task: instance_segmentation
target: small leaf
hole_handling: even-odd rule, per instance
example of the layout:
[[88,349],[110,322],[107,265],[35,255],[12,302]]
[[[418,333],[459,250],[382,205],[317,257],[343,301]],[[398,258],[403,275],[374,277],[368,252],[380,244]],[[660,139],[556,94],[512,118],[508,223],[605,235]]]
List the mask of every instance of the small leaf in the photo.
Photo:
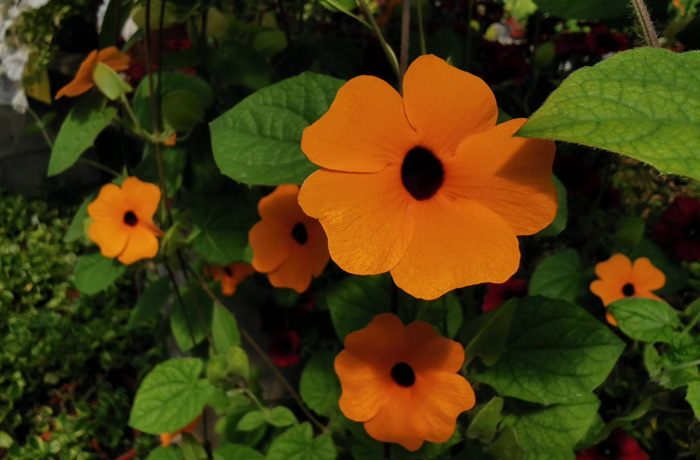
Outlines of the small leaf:
[[460,337],[461,341],[468,344],[465,349],[465,360],[469,361],[476,356],[480,357],[482,361],[486,366],[490,366],[496,363],[500,357],[505,347],[513,316],[518,303],[517,299],[511,299],[504,304],[496,308],[485,313],[473,321],[469,323]]
[[283,406],[277,406],[270,411],[267,418],[268,422],[272,425],[276,427],[284,427],[296,424],[298,421],[296,417],[293,412],[289,409]]
[[534,0],[534,3],[544,12],[554,16],[558,16],[564,19],[597,20],[617,18],[626,16],[631,12],[628,0],[587,0],[583,1],[577,0]]
[[353,276],[346,278],[334,286],[326,296],[326,303],[329,310],[334,327],[339,338],[342,342],[347,334],[366,327],[376,315],[390,311],[389,286],[389,278],[383,275],[357,277]]
[[687,390],[686,399],[690,405],[694,412],[695,418],[700,419],[700,381],[696,382],[689,383]]
[[115,107],[105,107],[105,98],[99,94],[90,94],[80,100],[68,115],[60,129],[52,150],[48,168],[48,177],[53,176],[70,168],[87,149],[91,147],[99,134],[111,123],[117,112]]
[[504,401],[503,398],[495,397],[487,403],[479,408],[478,412],[473,418],[467,430],[466,436],[470,439],[476,439],[488,445],[493,440],[497,430],[498,425],[502,418],[501,413]]
[[634,247],[640,244],[643,238],[645,229],[645,220],[639,217],[625,217],[620,223],[617,231],[615,235],[615,239],[626,246]]
[[[178,345],[181,351],[188,351],[206,338],[199,319],[199,314],[201,314],[206,324],[210,324],[212,316],[212,300],[202,289],[194,284],[192,294],[184,286],[180,289],[184,307],[178,302],[174,304],[170,316],[171,329]],[[195,343],[192,343],[192,335],[194,335]],[[196,313],[198,308],[201,313]]]
[[72,242],[81,238],[84,234],[84,221],[88,218],[87,209],[88,205],[95,199],[95,195],[89,195],[83,202],[76,212],[63,239],[64,242]]
[[93,72],[93,80],[100,91],[109,99],[113,101],[125,94],[130,93],[133,89],[117,72],[107,65],[98,61]]
[[[663,173],[685,175],[700,181],[700,168],[697,161],[697,153],[700,147],[700,96],[694,89],[700,82],[700,52],[690,52],[681,54],[662,49],[644,47],[622,52],[592,67],[585,67],[575,72],[556,90],[520,130],[517,134],[521,136],[566,141],[616,152],[650,164]],[[588,5],[589,2],[567,2],[552,0],[567,4]]]
[[640,298],[625,298],[612,303],[608,308],[618,323],[619,328],[627,335],[636,340],[653,343],[659,342],[670,343],[674,337],[674,329],[680,327],[681,323],[677,312],[664,302],[652,299]]
[[341,392],[340,384],[334,369],[335,352],[322,351],[312,356],[306,365],[302,373],[299,386],[300,395],[308,407],[315,412],[321,415],[329,417],[334,413],[338,411],[338,402]]
[[228,444],[213,451],[214,460],[264,460],[264,455],[252,448],[244,445],[234,444]]
[[246,380],[250,380],[250,367],[248,355],[246,353],[243,349],[237,346],[231,346],[225,352],[226,362],[228,371],[233,374],[242,376]]
[[127,329],[131,330],[141,326],[149,320],[150,318],[159,314],[162,307],[168,303],[173,292],[171,281],[168,277],[162,277],[149,285],[139,299],[131,312],[127,326]]
[[296,426],[287,430],[273,441],[266,456],[266,460],[335,460],[337,456],[337,451],[333,443],[330,432],[314,438],[311,424],[307,422]]
[[212,327],[213,342],[219,352],[222,353],[232,347],[240,347],[240,334],[238,328],[237,322],[232,313],[225,308],[219,305],[215,305],[213,310]]
[[537,267],[532,275],[529,288],[530,295],[540,295],[554,299],[558,299],[565,300],[573,303],[576,299],[581,281],[582,261],[575,249],[568,249],[553,255],[543,260]]
[[300,144],[303,130],[318,119],[327,111],[337,92],[344,82],[324,75],[307,72],[264,88],[251,95],[211,123],[211,139],[215,160],[221,172],[239,182],[251,185],[301,184],[317,167],[308,160],[301,150]]
[[262,54],[268,57],[274,56],[287,48],[288,43],[284,31],[277,29],[270,30],[264,30],[257,34],[253,42],[253,47]]
[[183,89],[179,89],[168,93],[163,96],[162,107],[163,116],[167,124],[177,131],[189,131],[198,123],[202,122],[204,115],[204,107],[199,97],[191,91]]
[[556,176],[553,176],[553,181],[557,191],[557,196],[558,206],[556,215],[553,221],[544,229],[537,233],[537,236],[555,236],[562,232],[566,227],[568,219],[568,208],[567,197],[568,197],[566,188]]
[[255,410],[247,413],[241,418],[236,427],[237,430],[242,431],[251,431],[256,429],[265,423],[267,418],[266,414],[259,410]]
[[77,289],[82,293],[86,295],[93,295],[105,289],[115,282],[125,271],[127,267],[113,259],[104,258],[100,253],[89,253],[80,257],[75,269],[75,280]]
[[199,378],[203,368],[203,362],[196,358],[170,359],[159,364],[146,376],[136,394],[129,421],[129,426],[150,434],[171,433],[186,426],[201,413],[207,401],[215,390],[207,381]]

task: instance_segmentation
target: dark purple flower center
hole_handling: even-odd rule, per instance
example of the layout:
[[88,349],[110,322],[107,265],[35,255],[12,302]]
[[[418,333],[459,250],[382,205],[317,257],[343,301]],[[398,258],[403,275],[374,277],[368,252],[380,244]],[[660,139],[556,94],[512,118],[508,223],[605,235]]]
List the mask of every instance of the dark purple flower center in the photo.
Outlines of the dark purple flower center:
[[124,223],[131,227],[135,226],[138,222],[138,219],[134,212],[130,211],[129,211],[125,213],[124,218]]
[[302,223],[297,223],[292,230],[292,236],[295,241],[301,245],[305,244],[308,240],[308,236],[307,231],[305,227]]
[[401,169],[401,177],[403,185],[412,197],[419,201],[428,199],[435,195],[442,185],[444,180],[444,170],[441,162],[431,151],[421,147],[415,147],[406,154]]
[[394,381],[399,385],[404,387],[408,387],[412,386],[415,382],[415,375],[413,370],[409,364],[401,362],[393,366],[391,371],[391,375]]
[[635,292],[635,288],[633,284],[629,283],[628,283],[623,286],[622,291],[625,296],[628,297],[634,296]]

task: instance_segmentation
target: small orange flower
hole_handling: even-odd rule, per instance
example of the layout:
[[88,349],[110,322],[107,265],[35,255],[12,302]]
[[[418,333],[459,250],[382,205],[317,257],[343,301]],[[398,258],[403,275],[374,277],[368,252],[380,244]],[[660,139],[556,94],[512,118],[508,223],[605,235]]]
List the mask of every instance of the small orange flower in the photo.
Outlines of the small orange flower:
[[551,169],[555,148],[554,142],[511,137],[527,120],[518,118],[496,126],[498,111],[494,95],[481,79],[455,68],[435,56],[422,56],[413,62],[404,77],[403,98],[387,83],[375,77],[363,76],[352,79],[341,88],[328,112],[303,132],[302,149],[310,160],[323,168],[308,177],[301,189],[299,202],[305,213],[320,220],[328,237],[331,257],[344,270],[354,274],[371,275],[389,271],[399,287],[415,297],[434,299],[453,289],[484,282],[503,283],[519,268],[520,254],[517,236],[533,234],[547,226],[556,215],[557,199]]
[[[633,265],[628,257],[622,254],[615,254],[609,259],[596,265],[595,272],[599,279],[592,282],[589,289],[601,299],[605,307],[618,300],[629,297],[640,297],[659,300],[664,300],[651,292],[661,288],[665,285],[666,279],[664,273],[653,265],[649,259],[645,257],[636,259]],[[607,311],[606,318],[612,326],[617,326],[617,322],[611,313]]]
[[254,273],[254,269],[250,264],[243,262],[238,262],[223,266],[217,266],[211,267],[206,270],[207,274],[212,277],[215,281],[221,281],[223,295],[228,296],[232,296],[235,292],[238,285],[249,276]]
[[88,233],[89,238],[100,247],[103,256],[109,258],[117,257],[120,262],[128,265],[145,258],[152,258],[157,254],[159,245],[157,238],[164,233],[153,223],[153,216],[157,210],[161,195],[160,189],[154,184],[142,182],[137,177],[127,177],[121,186],[109,183],[103,186],[97,198],[87,207],[88,215],[93,218]]
[[99,51],[93,50],[81,64],[75,78],[57,92],[55,99],[58,99],[63,96],[70,97],[74,97],[82,94],[86,92],[94,86],[93,73],[98,62],[101,62],[116,71],[124,71],[128,69],[130,57],[121,53],[116,47],[112,46]]
[[415,451],[426,441],[440,443],[447,441],[455,431],[457,415],[475,405],[475,396],[471,386],[458,372],[464,363],[464,348],[457,342],[441,337],[429,323],[421,321],[414,322],[405,327],[396,315],[385,313],[375,317],[367,327],[345,336],[345,348],[335,359],[335,370],[341,383],[342,391],[339,406],[344,415],[353,421],[362,422],[368,434],[378,441],[398,443],[410,451]]
[[167,447],[175,440],[178,435],[191,433],[195,431],[198,426],[201,419],[203,415],[199,415],[196,419],[186,426],[172,433],[165,433],[160,435],[161,442],[163,447]]
[[273,192],[259,201],[258,210],[262,220],[253,226],[249,233],[249,239],[253,252],[252,264],[256,271],[267,274],[271,284],[276,287],[291,288],[301,293],[309,287],[312,277],[318,277],[325,267],[329,259],[327,237],[318,221],[304,214],[298,203],[299,186],[295,185],[280,185]]

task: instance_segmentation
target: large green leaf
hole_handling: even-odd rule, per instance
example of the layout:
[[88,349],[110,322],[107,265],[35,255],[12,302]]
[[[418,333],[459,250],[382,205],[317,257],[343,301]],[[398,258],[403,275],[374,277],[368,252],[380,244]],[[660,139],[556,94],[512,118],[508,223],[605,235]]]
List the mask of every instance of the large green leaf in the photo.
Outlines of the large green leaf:
[[616,18],[625,16],[630,13],[629,0],[534,0],[534,3],[544,12],[567,19],[596,20]]
[[608,307],[616,320],[620,329],[627,335],[636,340],[653,343],[658,342],[671,343],[674,339],[674,329],[679,328],[681,324],[678,313],[665,302],[652,299],[640,298],[627,298],[616,301]]
[[334,460],[337,456],[337,452],[329,432],[315,438],[313,436],[313,429],[307,421],[306,423],[292,427],[275,439],[272,443],[266,456],[266,460]]
[[543,260],[535,270],[529,284],[529,293],[532,295],[541,295],[555,299],[561,299],[570,302],[574,302],[578,294],[580,284],[582,267],[582,262],[580,257],[576,250],[569,249],[553,255]]
[[606,327],[580,307],[562,301],[537,297],[529,297],[522,301],[515,310],[505,349],[497,363],[491,367],[475,366],[470,373],[471,377],[494,387],[501,396],[511,396],[525,400],[544,404],[563,403],[573,400],[579,395],[592,391],[606,379],[624,348],[624,343]]
[[484,313],[466,326],[460,336],[462,343],[466,343],[465,354],[465,359],[470,360],[477,356],[479,356],[485,365],[490,366],[496,363],[500,357],[505,347],[511,323],[517,304],[517,299],[511,299],[499,307]]
[[219,353],[223,353],[231,347],[240,347],[240,334],[236,319],[230,311],[219,305],[214,305],[213,309],[212,326],[212,335],[213,341]]
[[662,172],[685,175],[700,181],[700,168],[697,161],[697,153],[700,149],[700,94],[695,90],[700,83],[700,52],[676,53],[664,49],[641,48],[620,53],[592,67],[583,68],[570,76],[516,134],[527,137],[561,140],[609,150],[650,164]]
[[308,160],[301,150],[300,145],[303,130],[323,115],[328,109],[343,81],[323,75],[306,72],[257,91],[211,123],[212,147],[217,164],[223,173],[236,180],[251,185],[274,185],[294,183],[301,184],[317,167]]
[[113,107],[105,107],[105,98],[100,94],[95,93],[81,99],[68,115],[61,127],[52,150],[48,168],[48,176],[53,176],[70,168],[87,149],[91,147],[97,137],[111,122],[117,113],[117,109]]
[[337,376],[334,370],[334,365],[335,353],[323,351],[314,355],[308,362],[301,375],[299,392],[302,398],[308,407],[320,415],[329,416],[338,410],[338,402],[341,392],[340,384]]
[[326,303],[329,310],[334,327],[339,338],[342,342],[347,334],[366,327],[376,315],[390,311],[390,282],[388,277],[382,275],[361,277],[353,276],[349,277],[336,284],[326,296]]
[[215,390],[208,381],[199,378],[203,368],[203,362],[196,358],[186,358],[184,359],[173,359],[159,364],[147,375],[139,388],[135,397],[129,421],[129,425],[146,433],[152,434],[171,433],[187,425],[201,413],[207,401]]
[[[211,324],[213,304],[211,298],[200,288],[196,285],[194,285],[191,293],[184,285],[180,290],[180,296],[182,303],[178,300],[173,306],[170,316],[171,329],[174,337],[179,347],[183,352],[189,350],[205,339],[205,333],[202,325],[202,321],[207,324]],[[191,336],[194,336],[194,344]],[[224,349],[219,351],[223,353]]]
[[95,195],[91,195],[86,198],[76,212],[71,222],[69,227],[64,236],[63,241],[66,242],[73,242],[85,235],[85,221],[88,217],[87,210],[88,205],[95,199]]
[[105,289],[116,281],[125,271],[125,266],[114,259],[105,258],[99,253],[89,253],[80,257],[75,269],[75,278],[76,286],[81,293],[88,295],[93,295]]

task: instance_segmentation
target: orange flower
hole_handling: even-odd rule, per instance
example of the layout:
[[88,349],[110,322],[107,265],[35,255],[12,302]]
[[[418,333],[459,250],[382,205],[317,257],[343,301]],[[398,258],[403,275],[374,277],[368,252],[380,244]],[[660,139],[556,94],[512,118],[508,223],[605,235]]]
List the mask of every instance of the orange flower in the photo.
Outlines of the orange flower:
[[340,380],[342,393],[339,404],[344,415],[353,421],[362,422],[368,434],[378,441],[398,443],[412,452],[420,448],[424,441],[443,443],[451,437],[456,427],[456,418],[461,412],[471,409],[475,403],[475,396],[471,386],[461,375],[455,374],[461,369],[464,359],[464,348],[457,342],[441,337],[429,323],[421,321],[414,322],[405,327],[396,315],[385,313],[375,317],[367,327],[345,336],[345,349],[335,358],[335,370]]
[[161,442],[163,447],[168,447],[175,439],[178,435],[191,433],[196,430],[201,419],[203,415],[199,415],[196,419],[186,426],[172,433],[165,433],[160,435]]
[[327,237],[318,221],[305,215],[298,203],[299,186],[295,185],[280,185],[269,195],[261,199],[258,205],[258,211],[262,220],[253,226],[249,233],[249,240],[253,250],[252,264],[256,271],[267,274],[271,284],[276,287],[291,288],[301,293],[309,287],[312,277],[318,277],[325,267],[329,259]]
[[532,235],[547,226],[556,215],[557,199],[551,171],[555,142],[511,137],[527,120],[517,119],[495,126],[498,112],[494,95],[482,80],[449,65],[435,56],[422,56],[411,65],[404,78],[404,98],[385,82],[375,77],[363,76],[352,79],[340,89],[329,111],[303,132],[302,149],[310,160],[323,168],[310,176],[301,187],[299,202],[305,213],[319,219],[328,236],[331,257],[343,269],[351,273],[367,275],[389,271],[398,286],[415,297],[433,299],[455,288],[484,282],[503,283],[513,275],[519,266],[520,253],[516,235]]
[[109,258],[117,257],[120,262],[128,265],[145,258],[153,258],[157,253],[159,248],[157,237],[164,233],[153,223],[153,216],[157,210],[161,195],[160,189],[154,184],[142,182],[137,177],[127,177],[121,186],[113,184],[107,184],[103,186],[97,198],[87,207],[88,215],[93,218],[88,234],[89,238],[100,247],[103,256]]
[[243,262],[238,262],[223,266],[216,266],[206,269],[206,273],[216,281],[221,281],[222,287],[222,293],[226,296],[232,296],[235,292],[238,285],[246,278],[254,273],[254,269],[250,264]]
[[120,53],[116,47],[112,46],[99,51],[93,50],[81,64],[75,78],[57,92],[55,99],[58,99],[63,96],[74,97],[82,94],[86,92],[94,86],[93,73],[98,62],[101,62],[117,72],[127,70],[129,65],[130,58],[126,55]]
[[[628,257],[622,254],[615,254],[609,259],[596,265],[595,272],[599,279],[592,282],[589,289],[601,299],[605,307],[618,300],[628,297],[640,297],[659,300],[663,300],[651,292],[663,287],[666,280],[664,273],[654,266],[647,257],[637,258],[633,265]],[[617,326],[617,322],[611,313],[607,311],[606,318],[612,326]]]

